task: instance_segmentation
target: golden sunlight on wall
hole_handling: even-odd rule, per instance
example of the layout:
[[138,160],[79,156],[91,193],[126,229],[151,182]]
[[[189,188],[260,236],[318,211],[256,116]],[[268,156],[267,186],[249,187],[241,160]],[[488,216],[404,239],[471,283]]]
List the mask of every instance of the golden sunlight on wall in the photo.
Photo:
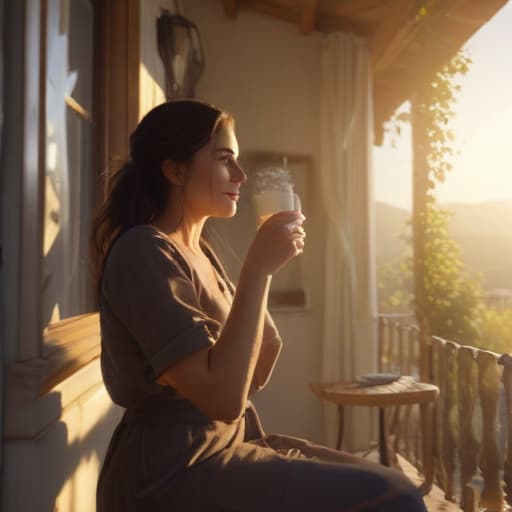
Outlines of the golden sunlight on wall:
[[141,61],[139,71],[139,82],[140,86],[139,101],[139,120],[152,108],[156,105],[165,101],[165,96],[164,92],[158,83],[150,73],[143,62]]
[[167,9],[174,12],[174,2],[167,0],[162,0],[161,2],[144,0],[146,1],[141,1],[140,16],[140,31],[141,35],[140,48],[139,91],[139,119],[141,119],[150,109],[166,100],[164,91],[161,84],[165,83],[164,69],[157,50],[155,21],[160,14],[162,9]]
[[105,454],[110,436],[121,416],[122,409],[113,405],[102,383],[99,362],[95,361],[57,386],[43,398],[44,402],[25,413],[22,420],[34,429],[34,433],[8,432],[10,441],[3,444],[3,462],[8,471],[3,471],[3,493],[0,509],[9,512],[28,511],[91,512],[95,510],[96,487],[100,466]]
[[94,430],[109,413],[111,406],[110,401],[105,399],[105,390],[101,388],[87,400],[79,404],[62,417],[66,424],[68,433],[68,444],[70,451],[79,446],[84,453],[80,459],[75,470],[65,482],[56,500],[56,510],[61,511],[67,510],[75,512],[90,511],[94,504],[94,494],[100,466],[100,459],[98,454],[95,450],[87,451],[87,443],[83,443],[89,438],[94,437]]

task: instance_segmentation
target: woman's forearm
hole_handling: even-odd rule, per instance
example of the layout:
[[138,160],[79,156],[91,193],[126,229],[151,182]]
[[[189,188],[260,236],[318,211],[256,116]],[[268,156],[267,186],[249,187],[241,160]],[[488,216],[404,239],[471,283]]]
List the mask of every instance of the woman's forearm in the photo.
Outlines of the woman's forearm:
[[209,352],[209,367],[215,390],[215,395],[220,400],[219,407],[227,418],[233,420],[243,413],[250,388],[259,359],[271,276],[256,273],[253,266],[245,265],[242,269],[230,312],[220,335],[216,343]]

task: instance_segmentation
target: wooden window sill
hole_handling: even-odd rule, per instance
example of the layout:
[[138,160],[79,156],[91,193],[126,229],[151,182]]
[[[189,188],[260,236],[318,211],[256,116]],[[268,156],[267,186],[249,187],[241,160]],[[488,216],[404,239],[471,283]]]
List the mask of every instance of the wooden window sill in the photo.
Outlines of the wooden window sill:
[[44,340],[43,353],[41,358],[18,362],[8,367],[6,385],[6,421],[3,435],[9,438],[32,438],[54,421],[57,421],[65,408],[90,393],[95,392],[103,386],[99,359],[100,351],[100,333],[98,312],[75,317],[53,324],[43,331]]
[[100,355],[100,330],[98,313],[91,313],[67,319],[51,325],[44,329],[43,354],[43,360],[47,362],[38,392],[39,395],[45,394],[58,384]]

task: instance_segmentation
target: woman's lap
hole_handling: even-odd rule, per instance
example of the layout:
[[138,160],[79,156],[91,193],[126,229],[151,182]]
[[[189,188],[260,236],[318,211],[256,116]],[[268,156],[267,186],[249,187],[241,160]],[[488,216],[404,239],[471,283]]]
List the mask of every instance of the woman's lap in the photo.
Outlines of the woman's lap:
[[141,439],[137,428],[120,429],[119,442],[114,442],[111,456],[107,458],[98,489],[98,509],[110,512],[134,510],[170,511],[207,511],[254,512],[259,511],[301,512],[382,511],[401,510],[425,512],[418,492],[402,474],[358,457],[322,446],[300,438],[273,434],[236,442],[213,456],[177,473],[169,479],[156,479],[155,484],[141,492],[141,474],[140,459],[137,455]]
[[[261,440],[242,443],[225,450],[221,453],[188,469],[179,478],[180,496],[186,503],[176,504],[176,510],[194,511],[198,510],[254,512],[258,511],[303,512],[379,511],[404,510],[412,512],[425,510],[418,492],[404,476],[397,472],[362,459],[297,438],[270,435],[266,438],[270,446],[274,445],[280,451],[286,449],[287,443],[292,449],[298,447],[305,456],[286,456],[269,447],[261,446]],[[173,495],[161,496],[168,503],[173,502]]]

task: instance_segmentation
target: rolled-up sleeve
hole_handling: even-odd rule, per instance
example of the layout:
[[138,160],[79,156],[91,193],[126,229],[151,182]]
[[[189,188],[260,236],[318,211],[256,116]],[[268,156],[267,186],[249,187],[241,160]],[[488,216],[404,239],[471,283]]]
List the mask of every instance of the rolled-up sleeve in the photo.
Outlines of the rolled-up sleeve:
[[205,314],[199,303],[198,295],[191,276],[177,259],[171,245],[160,235],[149,227],[141,226],[131,230],[115,243],[107,260],[102,283],[103,299],[107,301],[113,313],[131,334],[152,369],[154,378],[178,361],[197,351],[214,345],[219,331],[219,323]]

